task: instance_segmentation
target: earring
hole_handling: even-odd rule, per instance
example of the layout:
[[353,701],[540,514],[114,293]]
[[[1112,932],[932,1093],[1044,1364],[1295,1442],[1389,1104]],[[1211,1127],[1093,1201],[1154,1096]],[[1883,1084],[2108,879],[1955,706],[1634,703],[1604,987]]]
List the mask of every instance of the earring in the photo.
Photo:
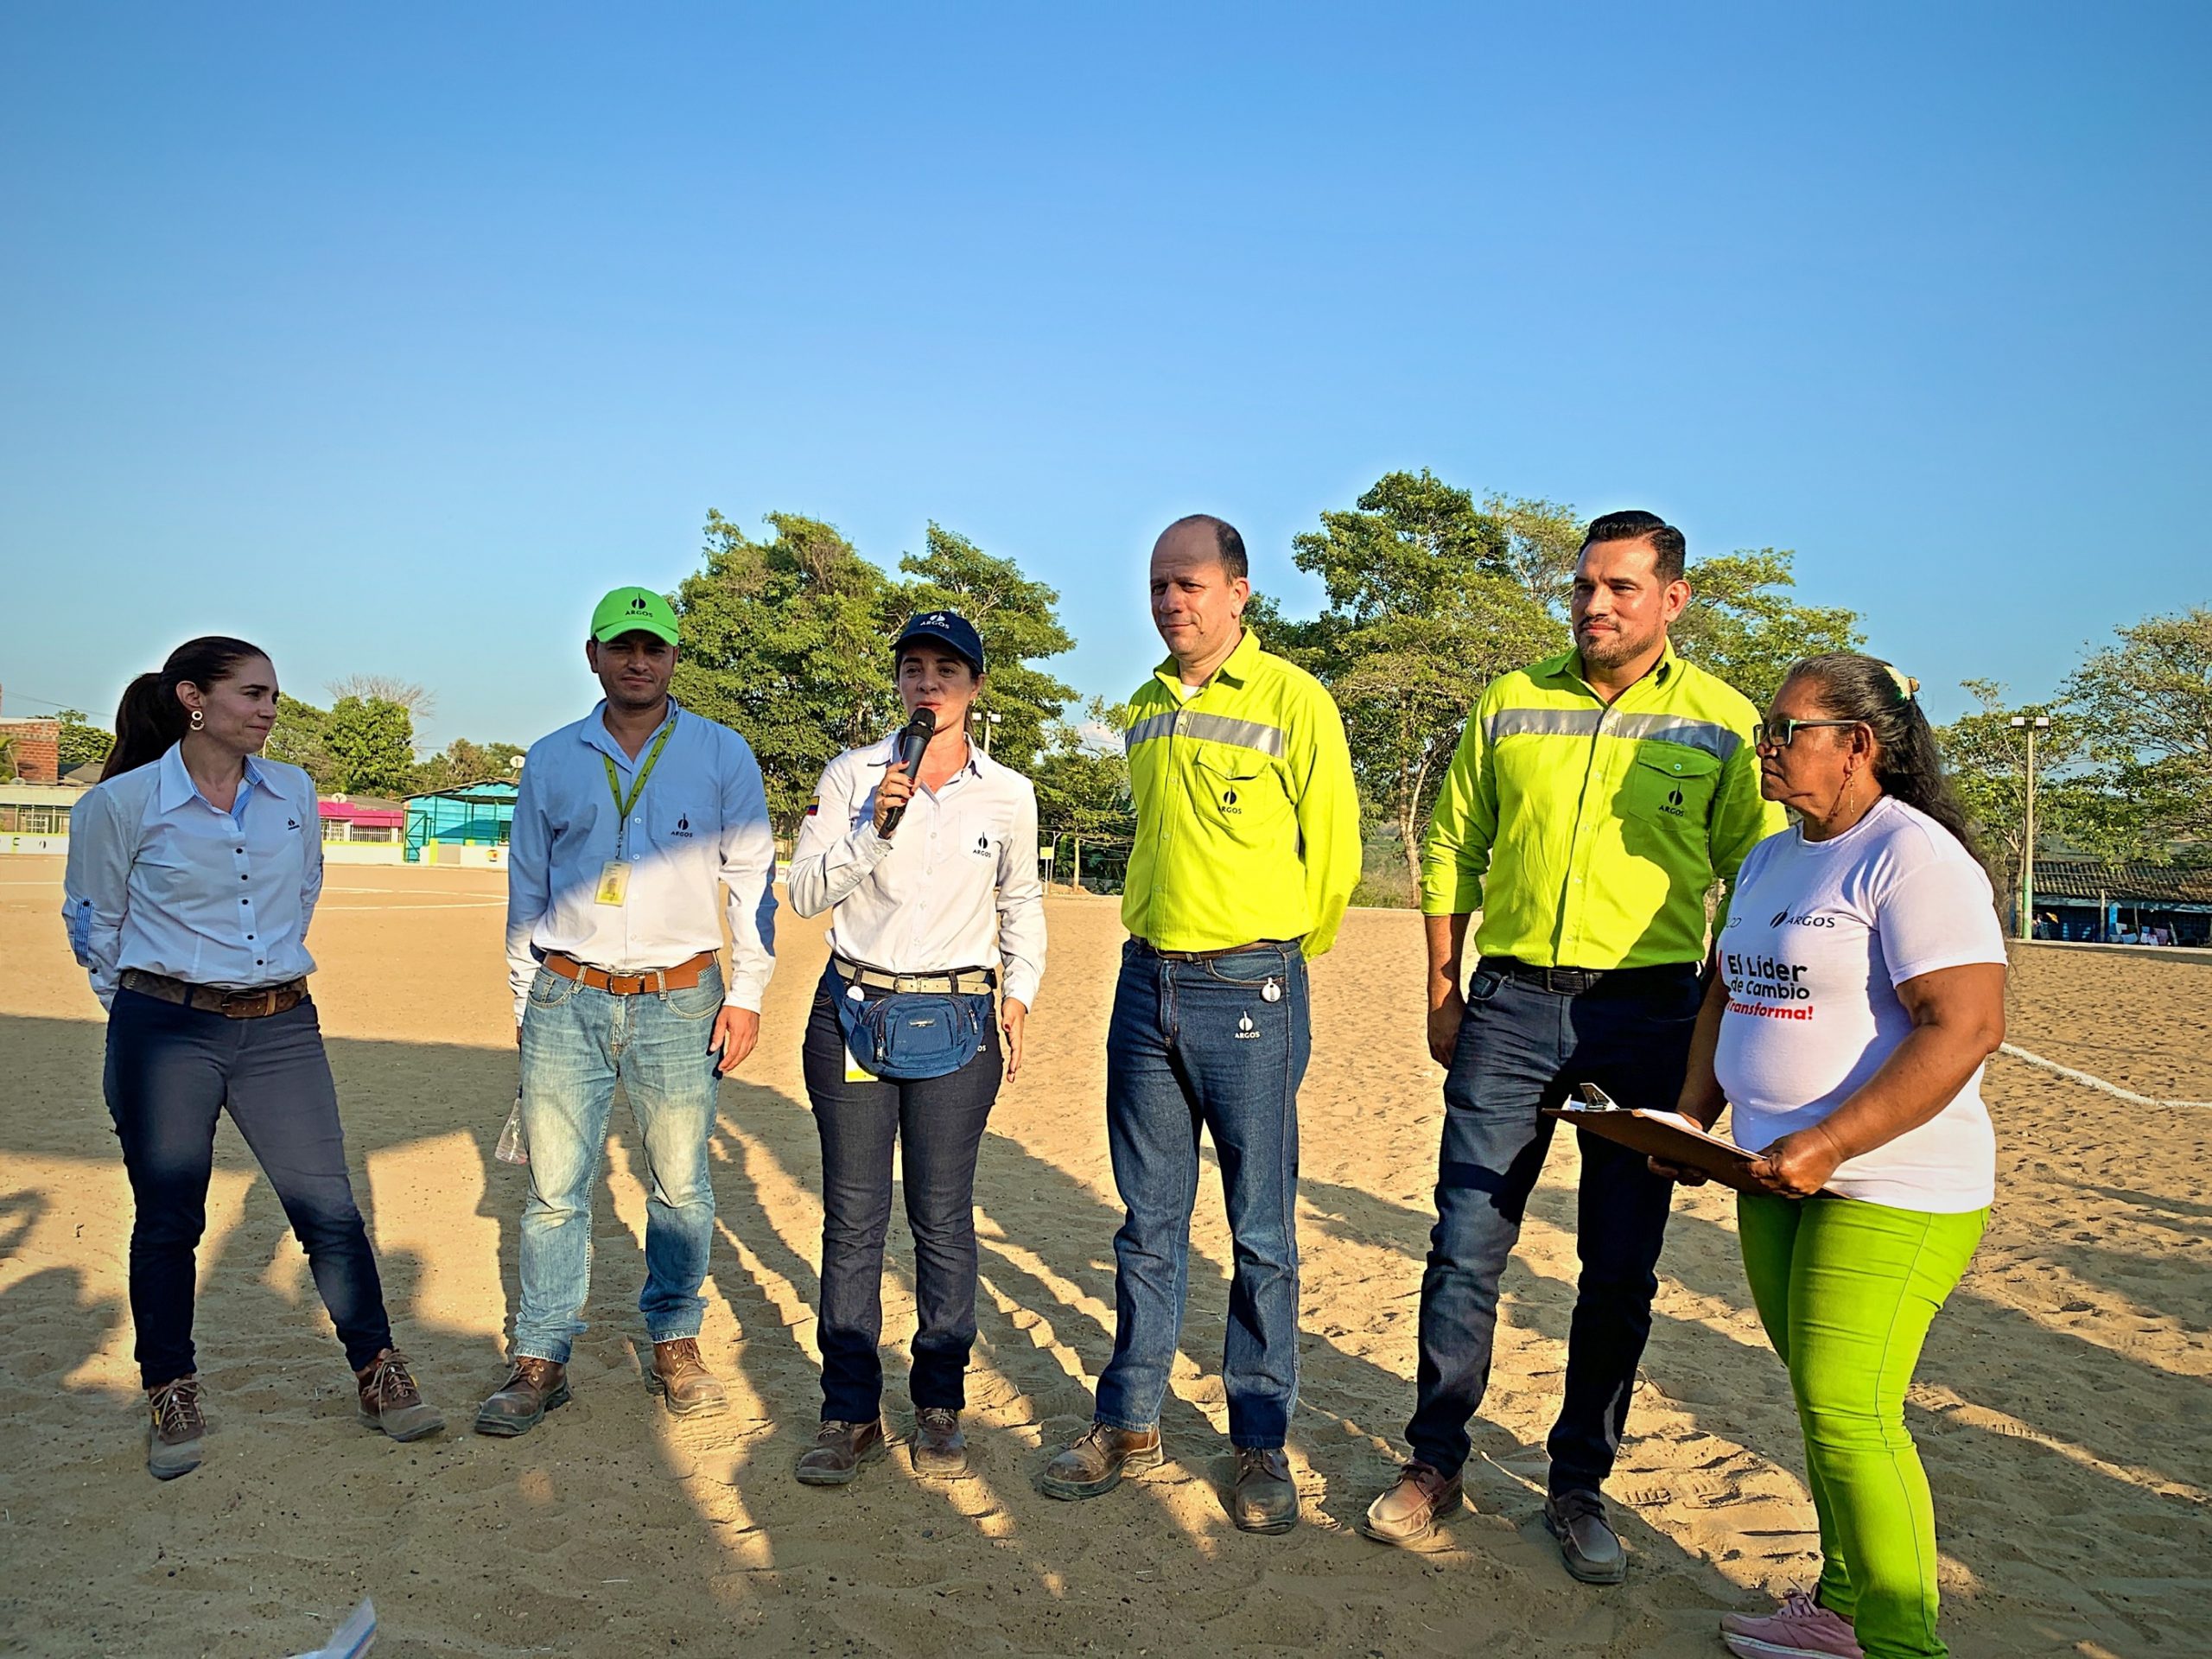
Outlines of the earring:
[[192,709],[189,715],[189,725],[191,729],[196,731],[202,729],[205,722],[204,710]]

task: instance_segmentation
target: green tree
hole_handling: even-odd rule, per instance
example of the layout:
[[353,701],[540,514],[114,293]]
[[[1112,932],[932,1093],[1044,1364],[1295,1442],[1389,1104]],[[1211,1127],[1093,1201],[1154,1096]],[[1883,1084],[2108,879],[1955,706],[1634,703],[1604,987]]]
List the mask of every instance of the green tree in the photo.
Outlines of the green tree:
[[1939,731],[1938,742],[1947,773],[1973,824],[1993,880],[1999,887],[2002,912],[2017,922],[2025,833],[2025,731],[2009,723],[2013,717],[2052,716],[2053,724],[2037,736],[2037,842],[2040,850],[2095,828],[2085,795],[2065,782],[2069,772],[2088,753],[2081,722],[2068,720],[2054,703],[2012,705],[2002,685],[1982,678],[1961,683],[1977,707]]
[[683,622],[683,646],[671,689],[684,704],[744,734],[762,766],[772,818],[787,834],[795,828],[827,762],[839,751],[882,735],[895,711],[885,619],[895,607],[887,578],[830,524],[793,514],[772,513],[764,520],[773,534],[756,542],[717,512],[709,512],[703,569],[685,579],[673,601]]
[[1560,648],[1563,632],[1541,596],[1548,582],[1537,558],[1498,519],[1476,507],[1471,493],[1423,473],[1387,474],[1348,511],[1324,512],[1320,529],[1294,538],[1295,563],[1324,581],[1327,605],[1319,620],[1289,628],[1291,652],[1328,685],[1345,721],[1366,816],[1388,826],[1400,843],[1408,880],[1418,881],[1420,831],[1472,704],[1489,678]]
[[2107,797],[2129,804],[2113,843],[2140,856],[2163,857],[2172,842],[2212,840],[2212,608],[2197,607],[2176,615],[2152,617],[2117,631],[2117,642],[2094,652],[2070,677],[2065,689],[2073,717],[2083,724],[2099,763],[2098,784]]
[[327,791],[337,786],[334,782],[334,765],[324,739],[329,712],[280,692],[276,718],[264,752],[271,759],[296,766],[307,771],[320,791]]
[[[1135,834],[1135,815],[1125,756],[1117,735],[1127,725],[1126,709],[1096,697],[1088,705],[1089,721],[1080,726],[1056,721],[1046,729],[1045,746],[1031,773],[1037,793],[1040,835],[1056,848],[1056,870],[1065,868],[1079,885],[1083,843],[1127,848]],[[1065,866],[1058,862],[1058,848],[1063,838],[1069,840]]]
[[340,793],[385,796],[404,795],[409,789],[415,770],[411,720],[405,708],[395,702],[349,696],[338,699],[322,722],[321,740],[329,764],[328,787]]
[[912,580],[894,588],[887,628],[894,632],[910,614],[937,608],[955,609],[975,625],[982,639],[990,669],[986,689],[976,709],[1001,716],[991,735],[991,755],[1019,771],[1029,771],[1047,741],[1046,726],[1058,719],[1076,690],[1033,665],[1073,649],[1075,641],[1058,620],[1058,591],[1024,576],[1014,560],[988,555],[969,539],[930,523],[924,554],[902,557],[899,569]]
[[1493,494],[1484,500],[1484,511],[1504,535],[1503,570],[1519,582],[1539,606],[1560,622],[1567,621],[1574,568],[1579,558],[1586,524],[1580,513],[1571,505]]
[[410,793],[429,793],[486,781],[514,781],[518,773],[513,763],[525,752],[520,746],[502,742],[479,744],[465,739],[456,739],[444,750],[416,765],[410,781]]
[[1787,596],[1794,586],[1794,552],[1770,548],[1747,550],[1698,562],[1687,571],[1694,591],[1690,603],[1670,632],[1681,653],[1735,688],[1762,709],[1770,703],[1790,663],[1808,656],[1863,647],[1857,613],[1847,608],[1803,606]]
[[59,712],[59,767],[63,775],[81,766],[104,762],[112,750],[115,740],[111,732],[89,721],[84,711],[67,708]]

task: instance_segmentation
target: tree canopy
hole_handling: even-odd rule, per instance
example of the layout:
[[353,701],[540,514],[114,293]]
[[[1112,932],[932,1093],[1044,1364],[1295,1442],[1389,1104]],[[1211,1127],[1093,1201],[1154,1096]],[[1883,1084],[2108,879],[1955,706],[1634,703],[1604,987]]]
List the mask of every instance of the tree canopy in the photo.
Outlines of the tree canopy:
[[791,513],[768,514],[769,537],[756,541],[716,512],[708,515],[703,569],[685,579],[675,598],[684,638],[672,690],[687,705],[745,734],[762,766],[772,817],[786,830],[798,820],[826,763],[839,751],[878,739],[899,721],[890,641],[912,611],[954,607],[976,626],[990,662],[989,682],[977,707],[1002,715],[991,744],[994,756],[1026,771],[1073,690],[1033,665],[1073,646],[1057,618],[1055,590],[1024,577],[1013,560],[991,556],[964,537],[931,524],[922,554],[901,560],[908,582],[897,582],[861,555],[832,525]]

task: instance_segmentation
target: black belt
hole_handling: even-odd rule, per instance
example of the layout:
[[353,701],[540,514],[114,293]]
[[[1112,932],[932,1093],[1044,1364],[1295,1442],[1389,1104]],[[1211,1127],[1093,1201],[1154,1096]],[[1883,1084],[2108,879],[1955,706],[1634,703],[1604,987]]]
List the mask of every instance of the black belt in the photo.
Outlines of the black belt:
[[1198,963],[1211,961],[1259,950],[1287,950],[1296,948],[1296,941],[1272,940],[1256,940],[1230,947],[1190,951],[1163,950],[1141,938],[1132,936],[1131,943],[1140,952],[1164,960],[1182,963]]
[[1476,969],[1560,995],[1575,995],[1602,990],[1611,994],[1678,984],[1686,977],[1694,977],[1699,970],[1697,963],[1683,963],[1601,969],[1533,964],[1509,956],[1489,956],[1480,958]]
[[846,982],[868,988],[899,993],[973,995],[988,994],[997,983],[995,970],[981,967],[962,968],[933,974],[906,975],[891,974],[833,956],[830,963],[838,976]]

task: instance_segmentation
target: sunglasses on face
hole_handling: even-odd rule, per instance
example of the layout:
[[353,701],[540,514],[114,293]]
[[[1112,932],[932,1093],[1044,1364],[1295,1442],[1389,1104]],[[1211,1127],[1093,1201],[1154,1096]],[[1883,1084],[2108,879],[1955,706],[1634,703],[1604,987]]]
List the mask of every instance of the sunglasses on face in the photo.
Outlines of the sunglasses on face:
[[1850,728],[1863,723],[1856,720],[1837,719],[1801,720],[1770,716],[1759,722],[1754,732],[1755,747],[1766,749],[1786,749],[1791,746],[1797,731],[1815,728]]

